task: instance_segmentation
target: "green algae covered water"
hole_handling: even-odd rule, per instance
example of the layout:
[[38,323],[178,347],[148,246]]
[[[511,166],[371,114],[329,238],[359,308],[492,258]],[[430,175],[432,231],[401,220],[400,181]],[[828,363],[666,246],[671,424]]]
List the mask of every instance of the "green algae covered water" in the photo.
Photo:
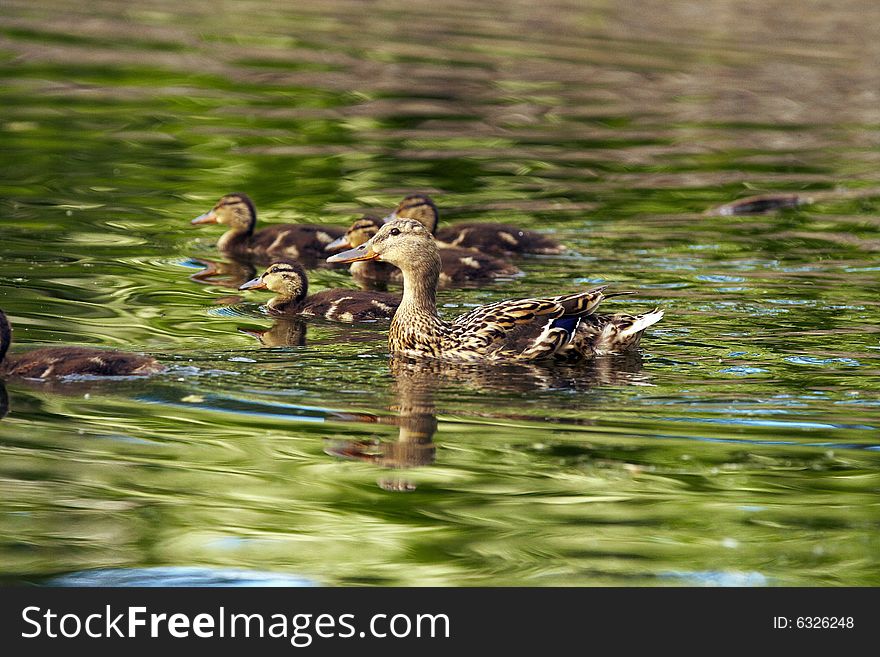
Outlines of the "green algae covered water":
[[[359,2],[126,3],[7,0],[0,11],[0,304],[15,325],[15,349],[63,343],[148,352],[172,366],[168,373],[141,381],[6,382],[0,403],[0,580],[7,582],[131,583],[148,567],[171,583],[230,582],[242,571],[260,582],[389,585],[880,585],[880,197],[880,109],[876,3],[802,4],[792,0],[679,2]],[[246,274],[216,253],[217,229],[188,225],[226,192],[247,191],[257,203],[260,222],[349,223],[365,211],[384,212],[412,190],[433,194],[445,220],[495,220],[547,231],[574,249],[568,256],[519,259],[526,276],[475,289],[441,291],[444,314],[503,298],[573,291],[598,283],[638,293],[606,303],[615,312],[665,308],[666,318],[646,333],[639,357],[603,360],[581,368],[442,368],[389,363],[382,325],[277,322],[259,311],[266,295],[238,293],[231,284]],[[818,195],[811,205],[758,216],[708,216],[707,207],[768,191]],[[354,285],[345,270],[311,270],[312,289]],[[207,260],[222,273],[198,281]]]

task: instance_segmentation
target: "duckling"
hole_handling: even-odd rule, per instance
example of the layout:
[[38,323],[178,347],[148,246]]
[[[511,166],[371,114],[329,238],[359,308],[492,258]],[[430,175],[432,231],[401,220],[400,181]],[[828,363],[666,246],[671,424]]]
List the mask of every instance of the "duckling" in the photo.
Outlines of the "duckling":
[[388,293],[345,289],[330,289],[308,296],[308,280],[304,269],[298,262],[289,260],[272,263],[262,275],[242,285],[240,290],[255,289],[268,289],[278,294],[267,303],[270,312],[281,314],[295,314],[322,317],[326,319],[345,322],[387,320],[392,317],[400,302],[400,297]]
[[[489,280],[495,278],[522,275],[521,271],[509,262],[480,252],[476,250],[453,247],[443,244],[438,244],[441,262],[440,283],[445,286],[458,285]],[[372,216],[365,216],[355,222],[343,236],[330,244],[329,249],[348,249],[359,246],[364,243],[377,233],[383,224],[381,220]],[[400,270],[386,263],[370,261],[358,261],[351,264],[351,273],[356,278],[380,282],[402,282],[403,278]]]
[[344,234],[344,229],[332,226],[305,224],[284,224],[272,225],[255,232],[257,214],[253,201],[244,192],[224,195],[210,211],[192,220],[193,225],[212,224],[225,224],[229,229],[217,242],[217,250],[238,257],[252,257],[263,261],[272,257],[287,257],[302,260],[323,260],[326,256],[327,245]]
[[150,375],[165,371],[165,367],[153,358],[133,353],[82,347],[54,347],[42,348],[21,354],[7,356],[7,351],[12,340],[11,328],[5,313],[0,309],[0,376],[46,379],[73,375],[118,376]]
[[439,317],[436,306],[436,293],[441,265],[438,247],[429,230],[416,220],[397,219],[385,224],[369,241],[355,248],[329,257],[330,262],[345,263],[363,260],[378,260],[391,263],[403,271],[404,291],[400,305],[392,320],[389,332],[389,349],[393,355],[436,358],[458,361],[521,361],[560,360],[568,362],[590,359],[598,352],[614,353],[632,348],[642,331],[662,318],[663,312],[659,309],[623,320],[614,315],[594,320],[587,319],[603,299],[616,295],[604,294],[605,286],[583,292],[562,296],[509,300],[478,307],[448,323]]
[[558,255],[566,252],[566,247],[552,239],[535,231],[522,229],[509,224],[482,222],[457,223],[443,228],[438,227],[439,213],[435,203],[430,197],[420,194],[414,194],[404,198],[390,215],[386,217],[386,221],[401,218],[413,219],[421,222],[430,230],[441,243],[462,248],[471,248],[496,256],[506,256],[526,254]]

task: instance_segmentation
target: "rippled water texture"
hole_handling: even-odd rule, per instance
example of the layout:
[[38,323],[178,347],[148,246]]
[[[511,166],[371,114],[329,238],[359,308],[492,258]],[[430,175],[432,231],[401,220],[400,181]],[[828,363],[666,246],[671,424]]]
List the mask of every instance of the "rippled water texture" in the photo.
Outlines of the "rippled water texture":
[[[442,2],[400,1],[90,2],[4,0],[0,25],[0,303],[13,321],[17,349],[50,344],[94,345],[147,352],[173,365],[171,372],[148,380],[6,383],[8,413],[0,423],[0,575],[6,582],[93,583],[249,583],[424,585],[880,585],[880,377],[880,201],[870,190],[880,188],[880,10],[874,0],[822,1]],[[259,310],[267,295],[234,291],[230,282],[250,273],[226,266],[207,283],[197,280],[205,261],[219,262],[215,227],[193,228],[188,222],[230,191],[249,192],[262,222],[348,223],[365,211],[386,212],[408,191],[430,192],[440,204],[443,220],[499,220],[551,232],[576,253],[519,260],[526,276],[479,289],[441,291],[444,313],[507,297],[574,291],[599,282],[638,293],[606,303],[615,312],[665,307],[667,317],[644,338],[641,357],[571,369],[399,367],[388,362],[382,326],[276,323]],[[707,216],[706,209],[747,195],[821,192],[816,203],[758,216]],[[345,270],[311,270],[312,289],[354,285]],[[245,331],[271,329],[261,343]]]

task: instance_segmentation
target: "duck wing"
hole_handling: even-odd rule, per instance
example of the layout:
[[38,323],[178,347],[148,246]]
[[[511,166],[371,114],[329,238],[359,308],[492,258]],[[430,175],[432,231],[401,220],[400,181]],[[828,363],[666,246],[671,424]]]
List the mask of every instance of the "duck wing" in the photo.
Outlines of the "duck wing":
[[344,229],[332,226],[305,224],[279,224],[266,227],[254,233],[250,241],[251,249],[255,253],[303,259],[326,258],[325,247],[344,234]]
[[441,282],[445,284],[481,280],[499,277],[510,277],[522,274],[521,270],[512,264],[504,260],[473,249],[458,248],[441,245],[439,251],[442,266],[440,277]]
[[665,311],[656,308],[650,312],[634,315],[620,313],[611,315],[592,315],[585,317],[578,327],[572,340],[560,351],[559,356],[567,360],[587,359],[599,356],[622,353],[636,349],[645,330],[662,319]]
[[400,302],[400,297],[389,293],[359,290],[339,289],[331,289],[310,296],[301,310],[301,314],[319,316],[330,320],[348,322],[387,320],[392,318]]
[[604,286],[580,293],[548,298],[534,298],[503,301],[479,307],[453,320],[451,327],[458,336],[463,348],[498,358],[513,358],[525,360],[538,360],[551,357],[573,339],[582,317],[590,314],[605,297]]
[[487,223],[459,223],[439,229],[436,234],[438,240],[460,248],[475,248],[485,253],[497,256],[516,254],[530,254],[557,255],[565,252],[565,247],[551,238],[535,231],[522,229],[512,225],[485,222]]

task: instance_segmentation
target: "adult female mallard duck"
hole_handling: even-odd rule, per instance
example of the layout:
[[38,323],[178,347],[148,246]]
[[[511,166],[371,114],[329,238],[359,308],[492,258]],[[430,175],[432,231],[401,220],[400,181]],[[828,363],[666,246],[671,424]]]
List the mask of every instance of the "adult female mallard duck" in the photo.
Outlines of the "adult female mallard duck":
[[266,304],[270,311],[279,314],[294,314],[314,316],[336,321],[348,322],[386,320],[392,317],[400,302],[400,297],[387,293],[370,291],[343,289],[330,289],[308,296],[308,280],[305,270],[298,262],[287,260],[272,263],[262,275],[242,285],[239,289],[268,289],[278,294]]
[[133,353],[82,347],[54,347],[42,348],[19,354],[7,356],[7,351],[12,340],[12,334],[10,325],[5,314],[0,309],[0,376],[45,379],[76,375],[109,376],[130,376],[155,374],[164,371],[165,367],[153,358]]
[[436,205],[430,197],[420,194],[414,194],[404,198],[386,219],[388,221],[399,218],[414,219],[424,224],[435,236],[442,243],[457,247],[476,249],[481,252],[497,256],[506,256],[526,254],[557,255],[564,253],[566,249],[563,245],[540,233],[507,224],[482,222],[458,223],[439,229],[439,213]]
[[[465,249],[438,243],[441,265],[439,279],[440,283],[445,286],[482,282],[496,278],[517,276],[522,273],[517,267],[502,259],[482,253],[473,249]],[[362,245],[377,233],[383,224],[380,219],[370,216],[365,216],[353,223],[344,236],[329,244],[329,250],[348,249]],[[351,274],[357,278],[380,282],[401,282],[403,277],[399,269],[385,263],[370,261],[358,261],[351,264]]]
[[257,214],[253,201],[244,192],[224,195],[211,210],[192,220],[193,225],[212,224],[222,224],[228,227],[227,231],[217,242],[217,249],[232,256],[263,260],[273,257],[286,257],[301,260],[323,260],[326,256],[327,245],[343,235],[345,231],[339,227],[309,224],[282,224],[272,225],[255,232]]
[[395,355],[438,358],[461,361],[491,360],[500,361],[534,361],[551,359],[571,362],[634,348],[645,328],[662,319],[663,312],[658,309],[638,316],[620,315],[593,316],[601,300],[614,295],[604,294],[605,286],[566,296],[509,300],[478,307],[448,323],[439,317],[436,306],[436,292],[440,268],[439,250],[428,229],[418,221],[398,219],[385,224],[369,241],[355,248],[330,257],[329,262],[345,263],[366,260],[379,260],[393,264],[403,272],[404,290],[402,301],[392,320],[389,332],[389,349]]

